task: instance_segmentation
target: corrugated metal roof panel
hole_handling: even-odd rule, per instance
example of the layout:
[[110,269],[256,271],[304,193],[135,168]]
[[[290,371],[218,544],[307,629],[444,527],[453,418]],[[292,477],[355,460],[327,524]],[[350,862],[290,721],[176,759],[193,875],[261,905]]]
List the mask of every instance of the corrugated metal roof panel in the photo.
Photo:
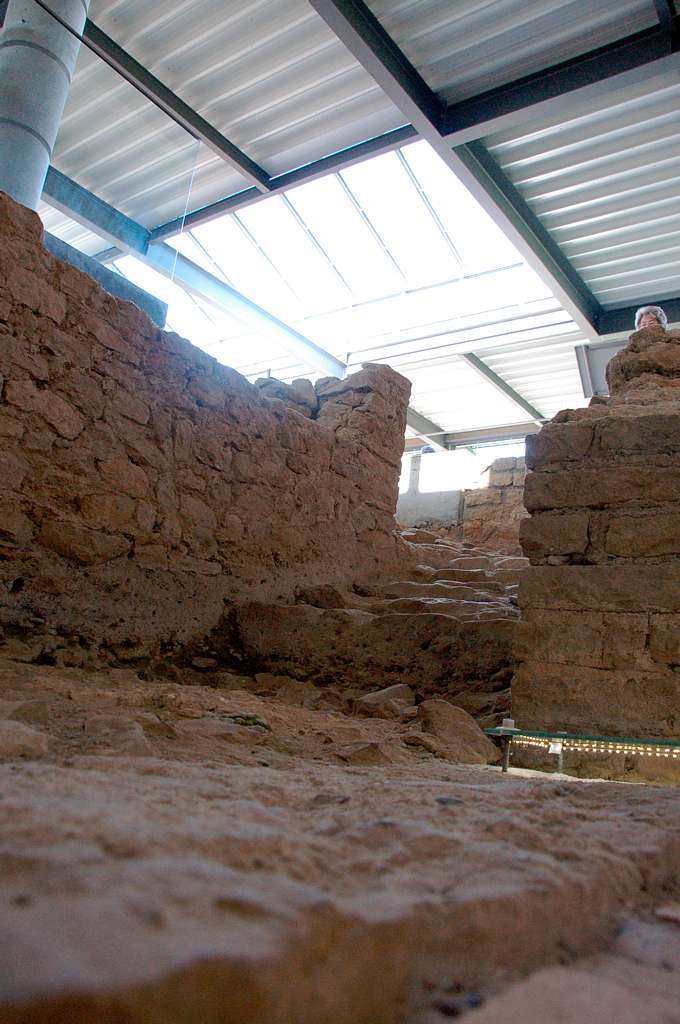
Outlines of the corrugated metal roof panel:
[[[159,0],[93,0],[89,9],[92,20],[271,175],[279,174],[402,125],[404,118],[304,0],[250,0],[227,9],[221,0],[197,0],[169,5]],[[55,150],[54,166],[124,212],[150,227],[183,214],[191,188],[191,208],[197,208],[247,187],[245,179],[161,112],[97,58],[82,47]]]
[[658,88],[651,80],[590,103],[586,111],[575,106],[572,117],[562,114],[559,120],[542,119],[539,123],[490,136],[484,142],[604,307],[623,306],[654,297],[659,299],[680,293],[680,84]]
[[484,362],[521,395],[530,402],[546,417],[550,418],[562,408],[583,407],[587,402],[584,396],[574,350],[574,345],[585,343],[585,338],[575,330],[562,336],[535,340],[530,345],[507,347],[485,352],[483,356]]
[[593,0],[416,0],[369,0],[370,8],[433,90],[449,103],[465,99],[574,57],[651,26],[658,22],[653,0],[620,0],[615,4]]

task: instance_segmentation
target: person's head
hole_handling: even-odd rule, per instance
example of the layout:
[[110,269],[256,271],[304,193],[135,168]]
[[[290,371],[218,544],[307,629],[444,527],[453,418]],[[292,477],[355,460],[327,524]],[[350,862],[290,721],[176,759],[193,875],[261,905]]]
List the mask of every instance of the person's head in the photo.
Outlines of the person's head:
[[643,306],[636,311],[635,318],[635,328],[636,330],[652,326],[659,326],[665,330],[668,324],[667,316],[662,308],[658,306]]

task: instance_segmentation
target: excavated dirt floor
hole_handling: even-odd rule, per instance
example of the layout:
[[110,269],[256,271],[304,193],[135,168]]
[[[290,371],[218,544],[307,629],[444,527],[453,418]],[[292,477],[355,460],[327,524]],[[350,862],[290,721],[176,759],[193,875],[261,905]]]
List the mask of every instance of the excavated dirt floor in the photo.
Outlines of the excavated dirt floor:
[[437,715],[439,700],[416,708],[405,690],[363,705],[334,690],[264,675],[256,679],[222,676],[221,687],[197,685],[198,673],[141,679],[133,670],[86,671],[3,661],[0,671],[1,938],[0,1019],[1,1024],[219,1024],[439,1024],[459,1016],[472,1023],[611,1021],[638,1024],[680,1021],[680,943],[678,873],[680,866],[680,790],[523,774],[502,775],[496,766],[453,763],[460,758],[486,760],[485,737]]

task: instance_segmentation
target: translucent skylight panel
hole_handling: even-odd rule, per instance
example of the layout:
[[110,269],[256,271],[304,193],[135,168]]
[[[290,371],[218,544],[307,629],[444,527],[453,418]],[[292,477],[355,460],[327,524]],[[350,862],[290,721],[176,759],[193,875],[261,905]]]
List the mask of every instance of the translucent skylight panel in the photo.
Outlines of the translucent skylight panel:
[[299,299],[263,254],[242,230],[230,214],[214,221],[192,228],[192,234],[220,268],[231,285],[254,302],[284,321],[303,318],[305,310]]
[[289,200],[317,238],[351,289],[354,300],[359,301],[400,292],[404,286],[404,280],[342,186],[337,176],[328,176],[293,189],[288,194]]
[[216,277],[229,283],[223,271],[191,234],[191,232],[185,232],[168,238],[167,242],[190,260]]
[[352,301],[351,293],[323,254],[279,195],[239,211],[238,217],[304,304],[308,314],[345,306]]
[[344,169],[341,175],[406,276],[409,288],[458,277],[461,271],[459,263],[403,165],[395,153],[387,153],[367,162]]
[[403,155],[422,186],[462,259],[465,274],[522,262],[522,257],[489,216],[429,145],[421,141],[402,148]]

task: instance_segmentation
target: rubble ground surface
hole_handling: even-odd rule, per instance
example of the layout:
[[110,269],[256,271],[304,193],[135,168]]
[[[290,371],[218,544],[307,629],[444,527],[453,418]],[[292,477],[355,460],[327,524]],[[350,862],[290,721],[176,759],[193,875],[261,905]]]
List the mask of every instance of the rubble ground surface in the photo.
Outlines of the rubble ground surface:
[[[403,686],[353,709],[342,694],[263,674],[253,679],[222,674],[221,685],[199,686],[200,671],[151,680],[126,669],[91,672],[4,661],[0,666],[3,697],[0,707],[1,918],[0,1023],[200,1024],[443,1024],[447,1019],[553,1021],[679,1021],[680,929],[673,919],[680,861],[680,790],[509,773],[492,766],[459,764],[405,738],[427,732],[439,701],[431,700],[425,716]],[[375,717],[381,702],[395,705],[389,718]],[[653,913],[671,906],[664,919]]]

